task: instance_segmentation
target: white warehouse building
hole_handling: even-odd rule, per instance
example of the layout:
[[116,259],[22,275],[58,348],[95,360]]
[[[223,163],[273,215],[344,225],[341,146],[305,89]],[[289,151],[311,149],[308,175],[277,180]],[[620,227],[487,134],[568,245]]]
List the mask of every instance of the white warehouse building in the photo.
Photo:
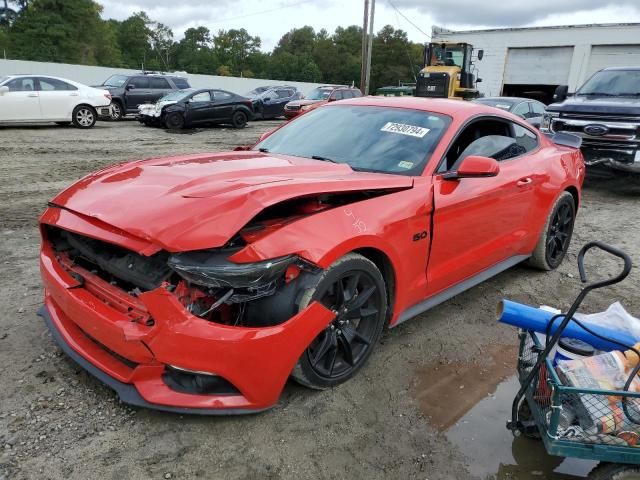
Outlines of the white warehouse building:
[[453,31],[434,26],[432,30],[432,41],[465,42],[473,45],[476,52],[481,49],[485,52],[481,62],[474,58],[477,77],[483,79],[478,85],[479,91],[486,96],[497,96],[502,95],[538,98],[546,103],[550,102],[553,92],[558,85],[568,85],[570,93],[574,91],[597,70],[611,66],[640,66],[640,23],[623,24],[601,24],[547,27],[512,28],[470,31]]

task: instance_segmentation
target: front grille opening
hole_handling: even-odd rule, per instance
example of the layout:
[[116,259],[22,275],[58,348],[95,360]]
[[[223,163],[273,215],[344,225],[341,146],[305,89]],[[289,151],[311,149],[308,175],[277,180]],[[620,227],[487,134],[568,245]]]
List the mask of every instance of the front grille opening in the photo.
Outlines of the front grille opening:
[[70,260],[106,281],[130,293],[148,291],[157,288],[173,274],[167,265],[168,253],[163,251],[150,256],[143,256],[121,247],[54,227],[47,227],[47,236],[55,252],[66,254]]
[[203,395],[241,395],[240,391],[232,384],[224,378],[215,375],[201,374],[182,370],[169,366],[167,366],[162,376],[164,383],[170,388],[175,391],[183,393]]

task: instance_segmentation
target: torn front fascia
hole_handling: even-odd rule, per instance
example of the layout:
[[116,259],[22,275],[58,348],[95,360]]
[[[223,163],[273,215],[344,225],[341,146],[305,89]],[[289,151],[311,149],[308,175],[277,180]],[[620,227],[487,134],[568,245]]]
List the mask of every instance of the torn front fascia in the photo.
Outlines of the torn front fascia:
[[235,289],[234,294],[228,299],[228,303],[236,303],[248,301],[270,295],[275,292],[278,280],[284,278],[285,272],[290,265],[299,265],[303,262],[296,256],[292,255],[253,263],[231,263],[228,258],[232,252],[226,251],[194,251],[171,255],[168,261],[169,267],[190,283],[206,287],[219,289],[224,288]]

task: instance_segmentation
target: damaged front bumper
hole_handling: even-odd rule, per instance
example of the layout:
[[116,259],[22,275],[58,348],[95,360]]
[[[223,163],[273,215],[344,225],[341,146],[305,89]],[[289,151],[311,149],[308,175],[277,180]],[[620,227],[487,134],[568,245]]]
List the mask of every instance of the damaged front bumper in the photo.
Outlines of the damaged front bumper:
[[598,167],[610,169],[628,173],[640,174],[640,148],[639,150],[621,151],[592,151],[584,153],[586,167]]
[[40,264],[45,290],[45,301],[40,313],[60,347],[85,369],[116,391],[123,402],[156,409],[184,413],[215,414],[242,414],[262,411],[275,405],[286,382],[300,355],[311,342],[334,318],[333,312],[316,302],[283,323],[267,327],[238,327],[213,323],[190,314],[173,294],[163,287],[140,294],[129,307],[123,292],[98,277],[83,271],[80,277],[62,267],[50,245],[43,241]]

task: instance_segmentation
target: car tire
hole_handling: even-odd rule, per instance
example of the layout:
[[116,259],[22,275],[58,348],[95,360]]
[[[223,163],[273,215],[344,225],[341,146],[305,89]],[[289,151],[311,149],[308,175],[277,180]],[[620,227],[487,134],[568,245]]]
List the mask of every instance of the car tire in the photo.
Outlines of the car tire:
[[529,260],[529,264],[534,267],[543,270],[552,270],[558,267],[562,262],[570,245],[572,235],[576,216],[576,208],[573,196],[565,190],[558,198],[551,209],[546,221],[540,237],[533,253]]
[[123,108],[120,102],[118,101],[112,101],[111,104],[111,120],[114,121],[119,121],[124,117],[124,113]]
[[244,128],[246,125],[248,121],[248,116],[245,112],[238,110],[232,114],[231,121],[232,124],[234,128]]
[[164,122],[166,128],[172,130],[180,130],[184,128],[185,121],[183,115],[177,112],[173,112],[166,115]]
[[72,122],[76,128],[86,129],[94,126],[97,120],[97,113],[95,109],[91,106],[87,105],[77,105],[73,111],[72,116]]
[[358,372],[366,362],[378,341],[386,321],[387,303],[387,296],[384,278],[379,270],[373,262],[359,254],[351,253],[341,258],[320,274],[314,286],[307,289],[303,294],[298,306],[301,311],[314,301],[318,301],[338,314],[335,319],[311,343],[302,354],[292,372],[291,377],[300,384],[313,389],[326,389],[340,384],[346,381]]

